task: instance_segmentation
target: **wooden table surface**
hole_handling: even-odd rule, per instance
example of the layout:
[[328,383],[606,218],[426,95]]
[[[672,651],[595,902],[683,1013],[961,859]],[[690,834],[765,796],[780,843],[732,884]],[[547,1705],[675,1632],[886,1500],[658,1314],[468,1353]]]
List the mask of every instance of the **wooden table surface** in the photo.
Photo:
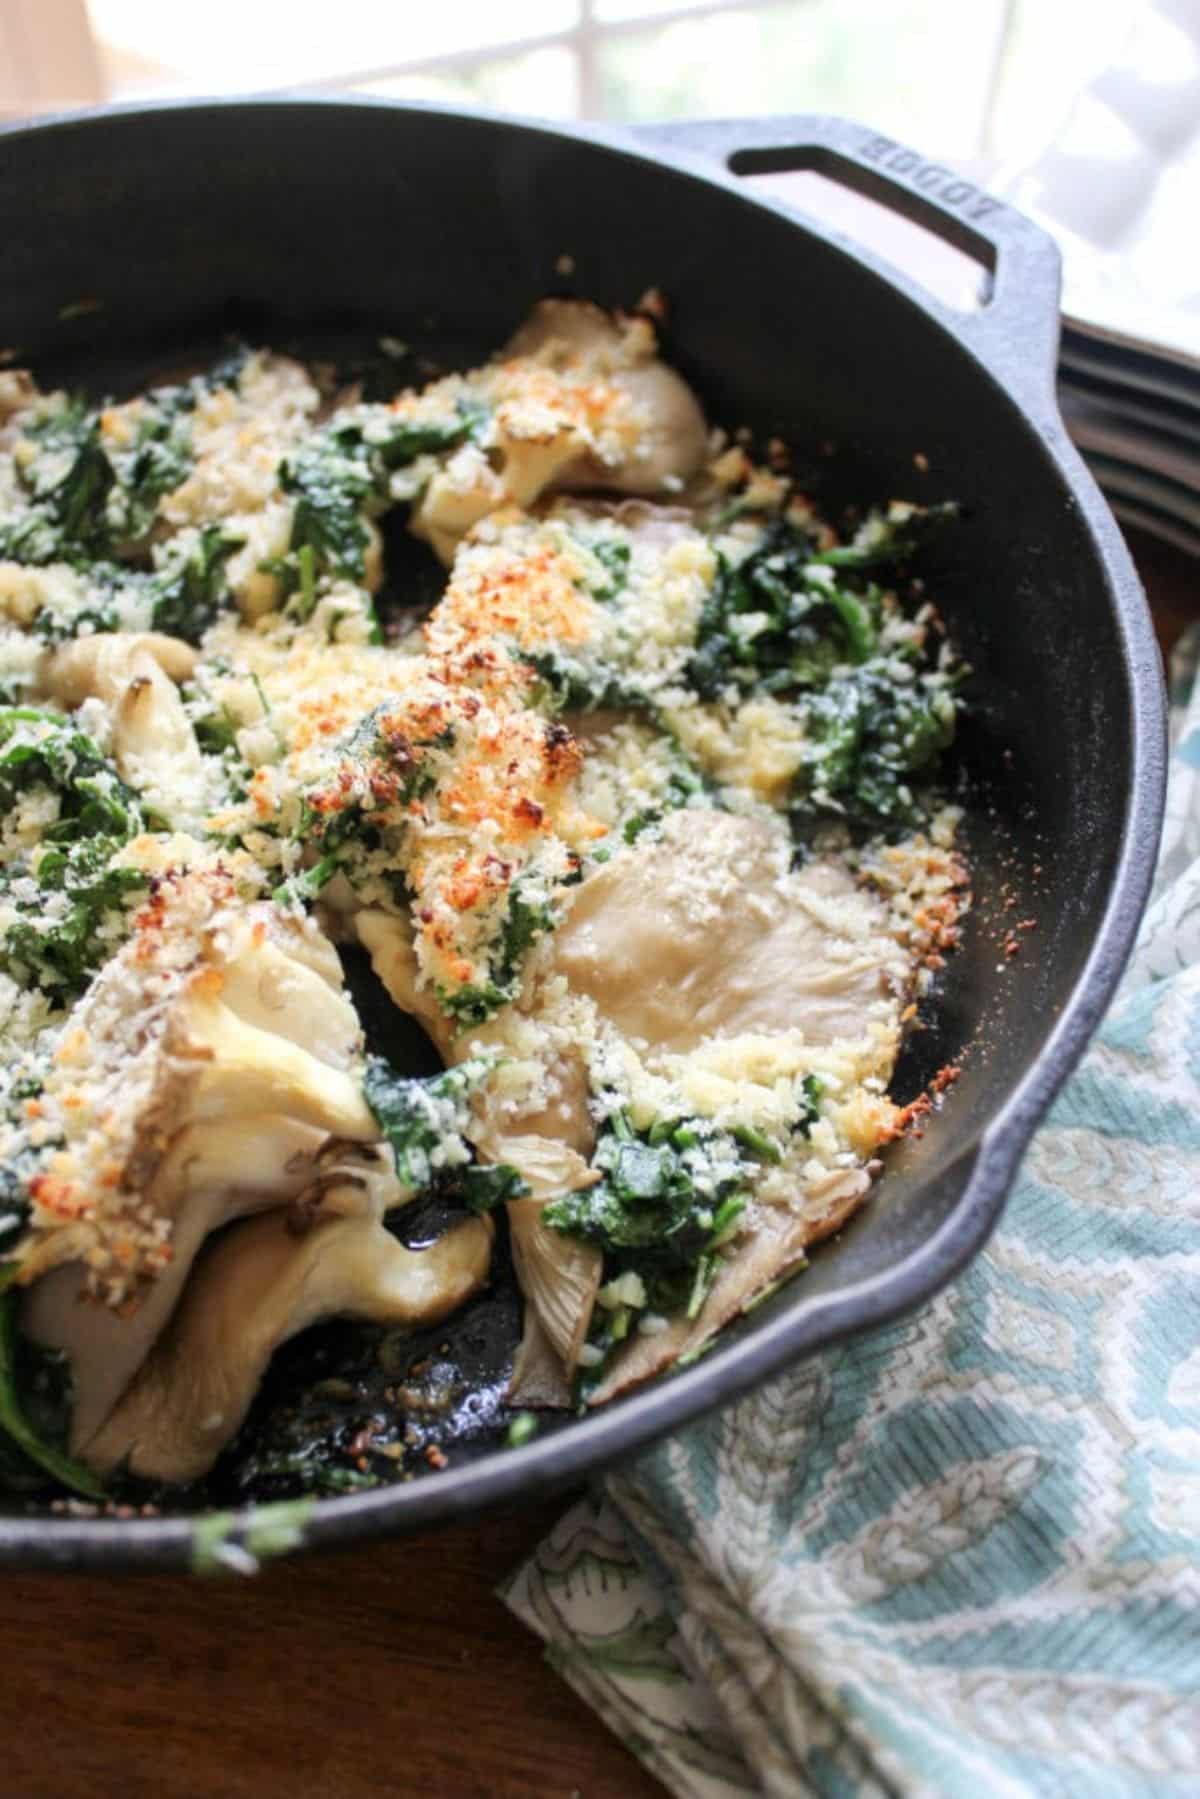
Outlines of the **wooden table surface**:
[[[562,1507],[554,1503],[414,1538],[269,1567],[255,1582],[135,1576],[6,1575],[0,1657],[1,1793],[15,1799],[217,1799],[366,1799],[367,1795],[418,1794],[444,1799],[649,1799],[663,1791],[542,1659],[540,1644],[494,1598],[493,1586],[528,1552]],[[1200,567],[1165,546],[1130,534],[1164,647],[1200,609]]]

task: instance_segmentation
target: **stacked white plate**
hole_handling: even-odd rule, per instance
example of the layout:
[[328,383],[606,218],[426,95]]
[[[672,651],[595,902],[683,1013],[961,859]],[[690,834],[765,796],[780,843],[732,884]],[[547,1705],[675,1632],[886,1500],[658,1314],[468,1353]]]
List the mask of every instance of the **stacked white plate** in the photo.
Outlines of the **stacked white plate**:
[[1118,516],[1200,556],[1200,121],[1200,0],[1155,0],[1136,9],[1121,54],[1076,96],[1053,139],[1032,163],[1000,183],[1016,205],[1036,217],[1056,236],[1064,252],[1064,323],[1060,359],[1060,396],[1067,425]]
[[1130,339],[1068,317],[1064,322],[1059,365],[1059,395],[1065,422],[1119,519],[1147,530],[1200,558],[1200,364],[1138,339]]

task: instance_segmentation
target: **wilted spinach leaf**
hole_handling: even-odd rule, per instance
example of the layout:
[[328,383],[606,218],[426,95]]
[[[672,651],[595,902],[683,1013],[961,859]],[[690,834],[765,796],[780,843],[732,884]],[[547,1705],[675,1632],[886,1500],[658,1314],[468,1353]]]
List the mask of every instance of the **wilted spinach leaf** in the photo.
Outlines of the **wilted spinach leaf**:
[[381,1056],[370,1056],[367,1063],[363,1090],[376,1121],[391,1147],[398,1179],[415,1192],[433,1190],[456,1197],[475,1211],[484,1211],[527,1190],[516,1170],[505,1164],[480,1166],[464,1134],[469,1121],[471,1096],[492,1065],[489,1060],[476,1057],[428,1078],[399,1076]]

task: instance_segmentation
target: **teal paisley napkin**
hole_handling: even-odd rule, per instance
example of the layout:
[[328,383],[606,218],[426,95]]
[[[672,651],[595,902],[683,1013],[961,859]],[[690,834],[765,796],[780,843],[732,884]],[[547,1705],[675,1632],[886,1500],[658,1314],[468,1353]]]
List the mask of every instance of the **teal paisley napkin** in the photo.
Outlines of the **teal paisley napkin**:
[[702,1799],[747,1795],[1155,1795],[1200,1795],[1200,689],[1197,635],[1176,656],[1169,814],[1155,893],[1116,1005],[1031,1146],[996,1237],[957,1283],[900,1324],[812,1359],[735,1406],[645,1453],[570,1512],[506,1588],[507,1603],[545,1638],[554,1664],[674,1793]]

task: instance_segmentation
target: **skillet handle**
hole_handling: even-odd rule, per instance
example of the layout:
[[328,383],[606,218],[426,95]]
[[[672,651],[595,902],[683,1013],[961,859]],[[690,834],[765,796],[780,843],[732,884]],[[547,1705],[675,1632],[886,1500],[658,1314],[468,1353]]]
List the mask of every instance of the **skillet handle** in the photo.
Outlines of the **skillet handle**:
[[713,160],[735,175],[812,171],[877,202],[961,250],[989,271],[990,285],[983,305],[975,312],[957,312],[898,271],[888,275],[975,349],[981,358],[1010,387],[1020,391],[1042,415],[1057,418],[1054,383],[1059,331],[1060,257],[1053,239],[1037,225],[944,165],[930,161],[892,139],[848,120],[818,114],[757,119],[678,121],[636,127],[632,135],[656,148],[674,149]]

